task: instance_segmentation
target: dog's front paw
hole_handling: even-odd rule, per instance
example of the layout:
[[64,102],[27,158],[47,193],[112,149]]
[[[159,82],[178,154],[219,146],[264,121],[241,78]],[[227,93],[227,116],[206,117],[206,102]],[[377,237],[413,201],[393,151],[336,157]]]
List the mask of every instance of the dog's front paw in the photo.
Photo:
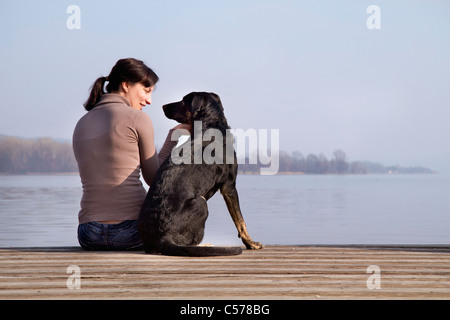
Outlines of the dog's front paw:
[[248,241],[243,241],[247,249],[252,250],[256,250],[263,249],[264,247],[264,245],[262,243],[253,241],[251,240],[246,240]]

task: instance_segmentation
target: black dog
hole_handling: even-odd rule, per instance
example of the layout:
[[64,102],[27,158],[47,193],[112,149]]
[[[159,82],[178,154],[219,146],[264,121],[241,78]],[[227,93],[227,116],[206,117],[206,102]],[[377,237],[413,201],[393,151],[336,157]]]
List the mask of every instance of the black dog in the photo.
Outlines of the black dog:
[[[242,252],[241,247],[210,247],[196,246],[203,240],[205,223],[208,216],[207,202],[219,189],[225,200],[228,209],[238,231],[238,235],[248,249],[262,249],[263,244],[252,241],[249,235],[240,209],[238,195],[235,185],[238,167],[234,150],[232,150],[234,163],[214,164],[206,164],[203,158],[200,163],[194,161],[194,151],[195,137],[191,133],[191,141],[186,142],[191,153],[190,163],[174,163],[172,157],[168,158],[161,166],[151,186],[140,211],[138,227],[143,239],[145,251],[149,253],[161,253],[166,255],[187,256],[205,256],[236,255]],[[181,123],[190,123],[194,125],[194,121],[201,121],[202,127],[202,133],[211,128],[219,130],[224,138],[229,127],[225,118],[220,98],[214,93],[193,92],[185,96],[182,101],[162,106],[166,116]],[[209,141],[201,141],[201,153],[209,145]],[[187,145],[182,145],[171,152],[179,152],[186,149]],[[223,139],[223,155],[226,155],[226,139]]]

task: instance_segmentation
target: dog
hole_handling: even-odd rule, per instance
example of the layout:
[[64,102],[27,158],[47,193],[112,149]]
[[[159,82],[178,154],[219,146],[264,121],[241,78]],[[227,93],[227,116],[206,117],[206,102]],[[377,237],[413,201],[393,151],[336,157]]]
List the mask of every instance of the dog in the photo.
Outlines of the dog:
[[[243,250],[239,247],[215,247],[197,246],[203,240],[205,224],[208,214],[207,200],[219,190],[223,196],[229,212],[241,238],[247,249],[263,249],[263,244],[252,240],[248,233],[246,225],[240,209],[236,181],[238,166],[234,149],[232,151],[234,159],[233,163],[219,163],[206,164],[203,158],[202,163],[195,162],[175,164],[171,156],[162,163],[150,188],[139,214],[138,227],[143,240],[145,252],[176,256],[212,256],[239,255]],[[163,109],[166,117],[181,123],[189,123],[194,125],[194,121],[201,121],[202,132],[211,129],[219,130],[224,138],[229,128],[221,101],[217,94],[202,92],[192,92],[183,97],[181,101],[164,105]],[[196,141],[192,133],[191,138],[184,144],[172,150],[172,155],[187,149],[191,151],[191,160],[194,160],[194,149]],[[202,151],[209,145],[208,141],[202,141],[201,147]],[[223,149],[225,155],[227,140],[223,139]]]

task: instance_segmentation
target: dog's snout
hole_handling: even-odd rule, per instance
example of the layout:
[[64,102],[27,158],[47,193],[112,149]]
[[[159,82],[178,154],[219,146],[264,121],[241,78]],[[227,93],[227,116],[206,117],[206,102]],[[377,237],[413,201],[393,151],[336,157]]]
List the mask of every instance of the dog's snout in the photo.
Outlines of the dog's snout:
[[167,118],[172,119],[173,119],[173,108],[171,108],[171,104],[167,104],[162,106],[163,110],[164,113]]
[[182,102],[178,102],[167,104],[162,107],[165,115],[168,118],[176,121],[180,123],[190,123],[191,121],[191,114],[189,110],[187,109],[185,104],[181,101]]

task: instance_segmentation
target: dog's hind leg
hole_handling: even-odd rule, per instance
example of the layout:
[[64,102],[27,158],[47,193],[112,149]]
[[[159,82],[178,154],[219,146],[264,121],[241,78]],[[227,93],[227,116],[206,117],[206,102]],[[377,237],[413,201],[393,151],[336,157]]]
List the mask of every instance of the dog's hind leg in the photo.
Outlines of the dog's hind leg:
[[179,217],[173,219],[174,223],[171,228],[171,240],[178,245],[198,245],[203,240],[205,224],[208,216],[208,210],[206,202],[203,197],[199,197],[187,200],[181,211],[176,215]]
[[237,190],[233,187],[228,187],[224,186],[221,190],[223,196],[230,214],[237,229],[239,237],[241,238],[247,249],[261,249],[264,247],[261,243],[253,241],[248,233],[246,225],[240,209],[239,200]]

